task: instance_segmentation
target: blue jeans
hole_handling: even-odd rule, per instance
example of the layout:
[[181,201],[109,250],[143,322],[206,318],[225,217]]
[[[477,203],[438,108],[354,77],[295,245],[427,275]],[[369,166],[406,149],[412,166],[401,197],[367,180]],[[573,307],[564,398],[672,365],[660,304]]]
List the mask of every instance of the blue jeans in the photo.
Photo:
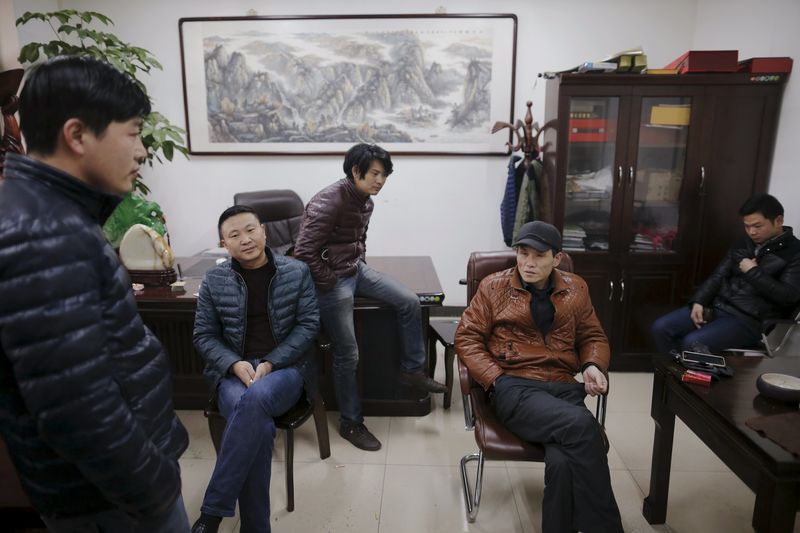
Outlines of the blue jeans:
[[726,349],[735,348],[742,348],[757,345],[760,339],[760,334],[754,331],[743,321],[733,315],[714,308],[714,319],[697,329],[691,319],[691,309],[687,307],[682,307],[661,317],[654,322],[651,329],[655,345],[659,353],[666,354],[673,350],[681,351],[690,349],[697,344],[706,346],[713,353],[719,353]]
[[171,509],[165,516],[136,522],[129,514],[119,510],[111,510],[89,515],[60,519],[42,518],[49,531],[53,533],[158,533],[189,533],[190,529],[182,497],[180,495]]
[[423,371],[427,358],[423,337],[419,298],[412,290],[386,275],[371,268],[360,260],[356,275],[346,278],[340,278],[334,288],[328,291],[317,291],[322,324],[333,345],[333,367],[336,397],[342,421],[362,423],[363,419],[357,376],[359,356],[354,327],[353,309],[355,295],[377,299],[390,305],[396,312],[398,329],[403,343],[404,355],[400,364],[403,371],[411,373]]
[[295,368],[286,368],[271,372],[248,388],[235,376],[226,376],[218,385],[218,402],[221,413],[227,421],[215,468],[206,491],[201,511],[206,514],[225,517],[234,516],[237,498],[240,508],[242,533],[270,533],[270,513],[269,488],[271,473],[271,462],[276,432],[274,418],[283,414],[296,404],[303,392],[303,378]]

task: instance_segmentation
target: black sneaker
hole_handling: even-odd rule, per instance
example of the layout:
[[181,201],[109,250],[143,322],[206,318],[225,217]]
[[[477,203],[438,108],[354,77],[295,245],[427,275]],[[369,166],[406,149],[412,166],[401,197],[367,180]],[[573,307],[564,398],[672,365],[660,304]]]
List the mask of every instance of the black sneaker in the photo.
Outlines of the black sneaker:
[[447,392],[447,386],[434,380],[422,371],[412,373],[400,372],[400,373],[401,379],[410,385],[424,392],[437,393],[443,393]]
[[339,432],[342,437],[358,448],[368,451],[378,451],[381,447],[381,442],[367,429],[363,423],[359,423],[341,422]]
[[191,530],[191,533],[217,533],[220,524],[222,519],[221,517],[213,516],[202,513],[200,517],[194,524]]

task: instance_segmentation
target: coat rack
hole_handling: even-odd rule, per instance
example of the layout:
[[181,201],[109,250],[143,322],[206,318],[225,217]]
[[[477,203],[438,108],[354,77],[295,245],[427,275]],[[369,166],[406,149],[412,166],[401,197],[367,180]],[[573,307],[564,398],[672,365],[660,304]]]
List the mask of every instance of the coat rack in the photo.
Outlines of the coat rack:
[[524,155],[524,159],[522,163],[526,168],[529,167],[531,162],[538,157],[540,151],[539,146],[539,138],[543,130],[539,129],[538,124],[533,122],[532,111],[532,102],[527,100],[526,104],[527,110],[524,118],[524,122],[518,119],[514,125],[507,122],[498,121],[493,125],[491,132],[495,133],[507,128],[512,131],[512,141],[513,139],[513,134],[516,134],[517,143],[513,145],[510,141],[506,143],[510,153],[521,151]]
[[518,119],[515,124],[499,121],[494,124],[491,131],[495,133],[507,128],[512,131],[512,142],[516,138],[516,143],[508,142],[506,144],[510,153],[521,151],[524,157],[521,163],[527,173],[533,161],[539,158],[540,153],[544,170],[541,174],[538,187],[539,195],[539,219],[553,224],[553,199],[549,176],[553,175],[554,154],[546,151],[543,155],[539,142],[541,136],[548,127],[555,127],[556,120],[548,122],[543,128],[539,127],[538,123],[534,123],[532,115],[532,101],[526,101],[527,110],[523,121]]

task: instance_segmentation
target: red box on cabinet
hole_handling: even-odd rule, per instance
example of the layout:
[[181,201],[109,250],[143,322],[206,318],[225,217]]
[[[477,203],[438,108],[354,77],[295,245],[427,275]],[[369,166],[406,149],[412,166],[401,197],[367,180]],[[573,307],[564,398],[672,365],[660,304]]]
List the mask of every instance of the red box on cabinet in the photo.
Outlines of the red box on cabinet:
[[763,73],[790,73],[793,65],[793,60],[789,57],[753,57],[739,62],[738,72],[747,72],[756,74]]
[[678,74],[701,72],[736,72],[738,68],[738,50],[702,50],[700,51],[688,51],[664,67],[667,69],[678,69]]

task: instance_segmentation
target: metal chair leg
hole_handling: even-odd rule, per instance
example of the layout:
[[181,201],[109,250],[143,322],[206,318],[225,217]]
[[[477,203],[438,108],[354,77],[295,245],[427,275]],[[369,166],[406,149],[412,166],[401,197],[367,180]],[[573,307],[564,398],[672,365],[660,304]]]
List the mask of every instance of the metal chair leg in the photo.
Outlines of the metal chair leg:
[[294,449],[293,444],[293,430],[288,428],[285,432],[285,439],[286,443],[285,447],[286,451],[286,481],[287,503],[287,512],[294,512],[294,500],[293,477],[293,453]]
[[[484,457],[483,452],[479,452],[466,455],[460,461],[461,469],[462,484],[467,514],[467,518],[470,523],[475,521],[479,508],[482,490],[482,482],[484,462]],[[467,463],[476,460],[478,461],[475,487],[473,492],[470,487],[467,470]]]
[[445,347],[444,359],[445,363],[446,380],[445,384],[448,390],[444,394],[444,400],[443,405],[444,409],[449,409],[451,405],[453,382],[453,370],[455,355],[455,350],[451,347]]
[[462,399],[464,415],[465,429],[466,431],[470,431],[474,430],[474,416],[472,410],[470,396],[466,394],[462,394]]
[[324,460],[330,456],[330,446],[328,429],[326,411],[324,401],[319,391],[315,391],[313,417],[317,435],[320,458]]

